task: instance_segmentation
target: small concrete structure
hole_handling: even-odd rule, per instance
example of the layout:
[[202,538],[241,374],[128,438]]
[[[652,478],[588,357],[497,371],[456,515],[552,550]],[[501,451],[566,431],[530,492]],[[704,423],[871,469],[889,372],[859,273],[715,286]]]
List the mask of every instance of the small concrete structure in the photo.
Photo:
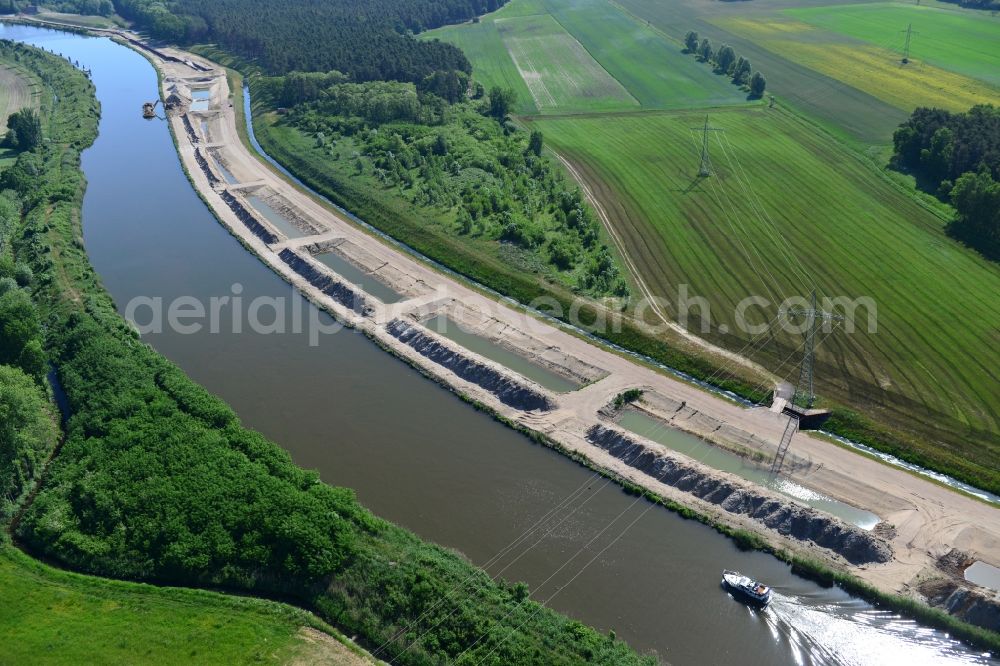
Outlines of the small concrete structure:
[[830,410],[812,408],[808,409],[789,402],[783,408],[781,413],[798,418],[800,429],[809,430],[815,430],[820,428],[831,415]]

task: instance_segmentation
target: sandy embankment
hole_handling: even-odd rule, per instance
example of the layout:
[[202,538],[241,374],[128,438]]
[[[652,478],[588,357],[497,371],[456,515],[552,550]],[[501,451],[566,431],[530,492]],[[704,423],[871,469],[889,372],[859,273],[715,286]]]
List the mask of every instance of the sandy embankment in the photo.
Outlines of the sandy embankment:
[[[955,547],[974,559],[1000,566],[1000,510],[902,471],[865,458],[801,431],[795,437],[787,475],[799,484],[878,515],[886,525],[880,530],[893,554],[889,562],[854,565],[833,551],[769,526],[749,513],[733,513],[681,487],[667,485],[593,442],[594,427],[606,427],[599,413],[622,391],[639,386],[662,402],[653,405],[670,423],[715,441],[772,456],[787,419],[765,408],[748,409],[664,373],[660,373],[500,303],[396,249],[287,183],[246,149],[236,133],[237,120],[224,72],[208,60],[169,48],[146,54],[163,73],[163,91],[207,86],[212,92],[208,111],[177,110],[168,114],[183,162],[193,182],[223,224],[267,264],[313,302],[442,383],[599,467],[671,500],[684,504],[723,524],[756,532],[777,546],[837,565],[888,592],[915,592],[918,581],[949,575],[936,563]],[[436,312],[447,312],[479,327],[479,331],[570,379],[587,383],[577,391],[557,395],[500,365],[462,349],[420,324]],[[400,302],[389,305],[359,291],[311,255],[319,248],[332,249],[404,296]],[[244,201],[253,192],[278,202],[283,215],[308,236],[289,238]],[[510,389],[541,397],[541,401],[504,400]],[[705,478],[725,479],[727,475],[702,467]],[[630,438],[651,450],[660,446],[636,436]],[[220,163],[236,182],[228,183]],[[439,351],[424,355],[431,346]]]

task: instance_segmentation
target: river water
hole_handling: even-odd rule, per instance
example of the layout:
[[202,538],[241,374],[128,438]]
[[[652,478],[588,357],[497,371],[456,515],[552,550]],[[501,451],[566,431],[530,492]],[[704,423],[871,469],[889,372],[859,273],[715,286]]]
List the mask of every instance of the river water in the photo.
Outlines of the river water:
[[[234,334],[228,317],[215,334],[206,326],[200,333],[148,333],[144,339],[233,406],[244,421],[284,446],[300,466],[318,469],[325,481],[354,488],[364,505],[426,538],[457,550],[494,573],[530,584],[535,598],[604,631],[611,630],[641,651],[655,651],[663,661],[678,664],[892,664],[995,663],[935,631],[875,608],[836,589],[828,590],[792,575],[788,567],[768,555],[741,552],[711,529],[629,496],[582,467],[494,422],[381,350],[353,330],[320,336],[314,347],[307,332],[291,332],[294,312],[329,323],[218,225],[186,180],[165,123],[141,119],[141,102],[156,99],[156,73],[142,56],[109,41],[20,26],[3,26],[0,37],[29,42],[72,57],[92,70],[103,112],[99,139],[82,157],[89,185],[84,204],[84,238],[91,260],[123,312],[134,297],[170,299],[239,296],[245,303],[262,296],[285,300],[285,334]],[[777,598],[766,612],[755,612],[729,598],[718,586],[722,568],[736,568],[774,585]],[[544,526],[519,546],[494,557],[546,516]]]

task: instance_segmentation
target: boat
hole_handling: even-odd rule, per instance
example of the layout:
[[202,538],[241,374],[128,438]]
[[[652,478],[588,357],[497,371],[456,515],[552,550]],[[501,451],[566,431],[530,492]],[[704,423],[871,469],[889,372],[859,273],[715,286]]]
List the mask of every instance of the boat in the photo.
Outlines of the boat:
[[735,598],[755,607],[764,608],[770,603],[772,596],[771,588],[736,571],[723,570],[722,584]]

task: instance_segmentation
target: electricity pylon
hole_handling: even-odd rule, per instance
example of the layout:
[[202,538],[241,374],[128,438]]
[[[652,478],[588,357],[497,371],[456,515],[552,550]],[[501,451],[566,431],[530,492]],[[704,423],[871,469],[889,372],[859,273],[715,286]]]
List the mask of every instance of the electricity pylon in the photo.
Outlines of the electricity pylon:
[[811,296],[811,308],[790,308],[783,311],[785,315],[805,316],[807,320],[803,360],[800,366],[799,378],[792,401],[793,404],[803,404],[800,399],[804,399],[804,405],[807,409],[812,407],[815,401],[814,386],[814,352],[816,323],[818,319],[827,320],[844,320],[843,316],[817,309],[816,292],[814,289]]
[[912,23],[910,23],[905,31],[900,31],[906,34],[905,40],[904,51],[902,60],[902,64],[908,64],[909,58],[911,39],[912,35],[920,34],[919,33],[912,31]]
[[709,116],[706,114],[704,125],[703,127],[693,127],[691,130],[702,132],[702,143],[700,167],[698,172],[699,177],[707,177],[711,175],[710,163],[708,151],[707,136],[710,131],[723,131],[723,129],[709,126]]

